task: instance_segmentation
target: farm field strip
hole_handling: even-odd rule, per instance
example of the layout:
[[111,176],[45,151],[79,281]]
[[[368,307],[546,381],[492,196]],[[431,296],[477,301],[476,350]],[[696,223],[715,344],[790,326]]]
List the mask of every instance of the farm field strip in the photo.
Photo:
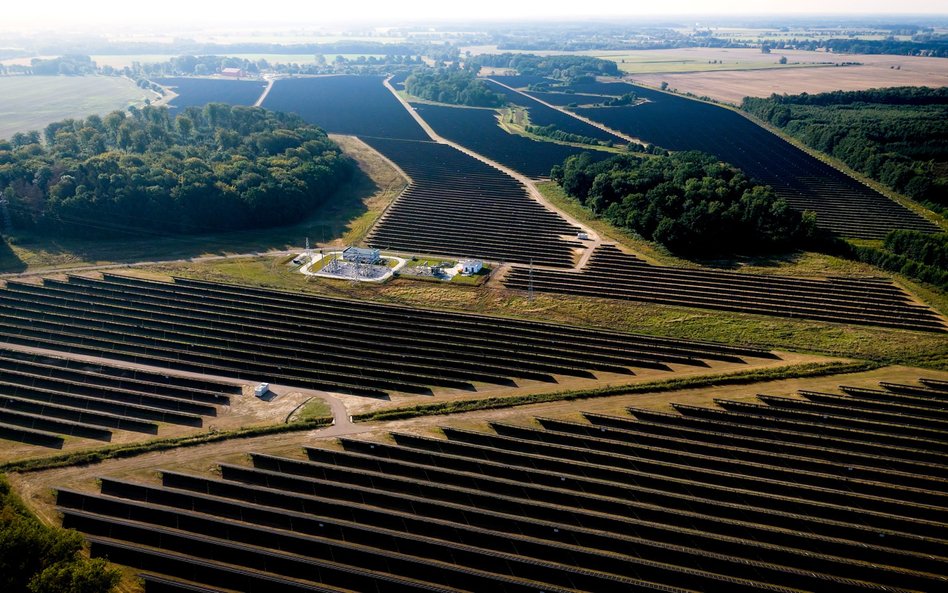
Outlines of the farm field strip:
[[837,278],[814,280],[743,274],[723,271],[681,269],[651,265],[610,245],[602,245],[594,252],[585,268],[580,272],[563,272],[551,270],[534,270],[532,274],[523,267],[513,267],[504,280],[506,287],[523,290],[532,284],[533,290],[632,300],[778,316],[799,317],[827,321],[941,332],[948,331],[945,321],[935,310],[915,303],[900,289],[887,281]]
[[[593,338],[587,332],[543,324],[523,324],[504,320],[367,304],[222,285],[183,282],[179,284],[110,276],[100,280],[72,276],[68,281],[46,280],[43,285],[10,282],[0,293],[0,337],[13,343],[50,345],[76,352],[103,351],[106,356],[185,370],[215,370],[219,375],[379,397],[386,391],[430,394],[432,386],[474,391],[474,381],[512,386],[514,378],[554,382],[553,374],[593,378],[592,370],[629,374],[634,367],[671,370],[668,365],[707,366],[703,358],[742,362],[744,356],[773,357],[763,352],[722,349],[709,345],[657,341],[609,332]],[[251,343],[246,336],[261,336]]]
[[[255,453],[244,463],[220,463],[214,475],[165,470],[157,483],[101,476],[97,492],[60,488],[56,499],[65,526],[81,530],[92,543],[92,554],[154,573],[160,582],[191,581],[194,587],[240,588],[250,581],[280,591],[425,590],[567,591],[614,592],[634,590],[823,591],[934,591],[948,583],[948,494],[948,438],[930,436],[924,423],[938,421],[934,407],[903,416],[896,400],[889,411],[869,413],[843,405],[817,423],[780,417],[785,399],[762,396],[761,402],[735,406],[722,396],[715,407],[675,406],[675,413],[629,409],[629,415],[584,414],[582,421],[538,418],[538,427],[492,422],[486,429],[443,428],[440,438],[394,431],[386,441],[341,437],[338,447],[306,447],[304,458]],[[948,401],[948,386],[923,382],[922,386],[895,385],[891,394],[915,388],[932,402]],[[800,414],[824,414],[821,405],[806,394],[793,401]]]
[[156,435],[159,430],[159,422],[191,427],[203,427],[203,418],[217,416],[217,405],[230,405],[228,393],[234,393],[234,388],[207,381],[176,379],[143,371],[133,371],[99,366],[93,369],[74,369],[75,361],[0,349],[0,439],[62,449],[65,435],[109,441],[113,429]]

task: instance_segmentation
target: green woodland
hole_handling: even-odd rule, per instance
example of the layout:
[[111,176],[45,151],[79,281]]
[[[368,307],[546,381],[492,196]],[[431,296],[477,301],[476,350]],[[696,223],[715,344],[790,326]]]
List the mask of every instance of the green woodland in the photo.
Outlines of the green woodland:
[[0,140],[0,189],[7,200],[14,229],[63,234],[83,238],[152,234],[167,235],[266,227],[297,221],[310,214],[352,178],[355,165],[322,130],[303,122],[300,117],[253,108],[211,103],[202,109],[190,108],[174,118],[165,107],[151,107],[51,123],[41,139],[39,132],[15,134],[10,140]]
[[568,193],[597,215],[617,226],[664,245],[673,252],[685,255],[703,255],[738,253],[768,252],[797,247],[815,235],[815,215],[795,211],[768,186],[755,184],[736,169],[704,153],[693,151],[661,156],[620,155],[594,163],[587,153],[573,156],[552,170],[551,176]]
[[36,519],[11,492],[8,481],[0,474],[0,590],[9,593],[105,593],[113,590],[120,578],[120,573],[101,559],[89,559],[82,555],[83,539],[79,532],[45,526]]
[[948,210],[948,88],[900,87],[847,92],[841,91],[811,95],[805,94],[789,96],[773,95],[769,98],[744,98],[742,109],[782,129],[810,147],[838,158],[854,169],[898,192],[943,212]]
[[504,96],[489,89],[486,83],[475,78],[475,74],[464,70],[443,68],[435,69],[425,69],[416,69],[405,81],[405,87],[408,93],[421,99],[443,103],[479,107],[498,107],[505,104],[506,100]]

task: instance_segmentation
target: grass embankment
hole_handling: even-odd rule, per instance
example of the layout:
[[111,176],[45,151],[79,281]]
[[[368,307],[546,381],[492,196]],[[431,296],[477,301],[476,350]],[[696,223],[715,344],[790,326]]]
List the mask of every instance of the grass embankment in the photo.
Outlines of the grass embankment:
[[722,375],[670,379],[629,385],[504,397],[494,397],[427,404],[372,412],[353,416],[355,422],[402,420],[424,416],[454,414],[482,410],[507,408],[535,404],[627,395],[666,392],[705,387],[713,387],[744,384],[862,372],[878,368],[879,364],[868,362],[815,363],[772,369],[759,369]]
[[599,143],[583,143],[560,140],[530,132],[527,127],[531,125],[528,111],[522,107],[514,105],[500,110],[497,116],[498,126],[509,134],[522,136],[535,141],[552,143],[590,150],[596,150],[618,154],[626,152],[624,147],[607,146]]
[[294,226],[234,232],[168,237],[144,237],[140,240],[110,241],[78,240],[40,236],[21,236],[9,247],[0,242],[0,273],[162,260],[292,249],[303,245],[307,237],[314,243],[331,244],[339,246],[360,243],[384,211],[408,184],[403,176],[375,151],[353,136],[331,136],[359,166],[355,179],[345,189],[334,196],[311,218]]
[[228,440],[246,438],[290,432],[311,430],[332,423],[332,417],[314,417],[309,419],[289,423],[224,431],[210,432],[182,437],[154,440],[142,443],[120,445],[47,457],[10,462],[0,466],[0,472],[29,472],[71,466],[99,463],[108,459],[132,457],[146,453],[180,448],[191,447]]
[[775,317],[634,302],[535,292],[532,301],[527,293],[495,287],[471,287],[449,283],[420,282],[400,279],[380,284],[327,281],[316,278],[310,279],[285,266],[279,266],[275,258],[248,258],[248,259],[154,266],[148,272],[188,277],[212,281],[258,285],[279,289],[308,292],[329,296],[541,321],[660,336],[874,361],[881,363],[948,369],[948,341],[943,334],[829,323],[803,319]]

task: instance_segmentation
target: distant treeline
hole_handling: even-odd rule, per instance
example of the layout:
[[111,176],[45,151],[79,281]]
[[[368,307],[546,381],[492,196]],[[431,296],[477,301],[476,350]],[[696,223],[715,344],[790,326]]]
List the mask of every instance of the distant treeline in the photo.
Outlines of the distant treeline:
[[933,35],[918,36],[912,41],[891,39],[877,40],[853,39],[831,39],[827,40],[799,39],[784,41],[768,42],[768,46],[774,49],[790,49],[814,51],[827,51],[837,54],[875,54],[938,57],[948,57],[948,37]]
[[32,58],[30,66],[20,65],[6,65],[0,64],[0,75],[7,74],[59,75],[83,75],[96,74],[98,70],[96,65],[88,55],[64,55],[63,56],[50,59]]
[[616,62],[588,56],[566,55],[542,56],[527,54],[503,53],[505,54],[486,54],[477,56],[471,59],[469,63],[478,67],[484,67],[508,69],[516,70],[520,75],[532,75],[548,77],[569,82],[582,82],[591,80],[596,76],[617,76],[621,73]]
[[0,141],[0,189],[8,201],[14,228],[63,233],[85,238],[139,234],[174,234],[264,227],[294,222],[310,214],[352,177],[353,164],[320,129],[303,122],[299,117],[260,109],[211,103],[202,109],[190,108],[173,118],[166,107],[152,107],[53,123],[45,129],[45,144],[38,133],[16,134],[8,141]]
[[887,89],[788,96],[774,95],[767,99],[745,98],[741,108],[782,129],[811,147],[840,159],[849,166],[901,193],[937,209],[948,209],[948,88],[901,87]]
[[422,99],[444,103],[469,106],[488,107],[498,107],[505,104],[506,100],[504,96],[490,89],[485,82],[478,80],[473,72],[456,68],[417,68],[405,81],[405,89],[409,94]]
[[692,151],[652,157],[621,155],[596,163],[585,153],[569,157],[562,166],[555,166],[550,176],[568,193],[593,212],[616,226],[662,244],[673,252],[700,256],[734,253],[770,252],[800,246],[815,235],[815,215],[795,211],[769,187],[753,183],[739,171],[709,155]]
[[119,570],[110,567],[104,559],[89,559],[82,555],[83,539],[79,532],[46,526],[30,513],[12,493],[5,477],[0,474],[0,591],[16,593],[108,593],[114,590],[120,579]]

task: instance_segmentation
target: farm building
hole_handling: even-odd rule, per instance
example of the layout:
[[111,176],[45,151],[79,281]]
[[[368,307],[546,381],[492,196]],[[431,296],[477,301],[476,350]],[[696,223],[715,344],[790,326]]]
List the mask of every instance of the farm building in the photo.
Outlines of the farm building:
[[466,259],[459,261],[460,271],[461,275],[472,275],[481,271],[483,267],[483,263],[481,260],[469,259]]
[[229,77],[240,78],[244,76],[244,71],[239,68],[223,68],[220,75]]
[[342,252],[343,260],[353,263],[366,264],[375,264],[381,259],[379,250],[377,249],[353,247],[348,247]]

